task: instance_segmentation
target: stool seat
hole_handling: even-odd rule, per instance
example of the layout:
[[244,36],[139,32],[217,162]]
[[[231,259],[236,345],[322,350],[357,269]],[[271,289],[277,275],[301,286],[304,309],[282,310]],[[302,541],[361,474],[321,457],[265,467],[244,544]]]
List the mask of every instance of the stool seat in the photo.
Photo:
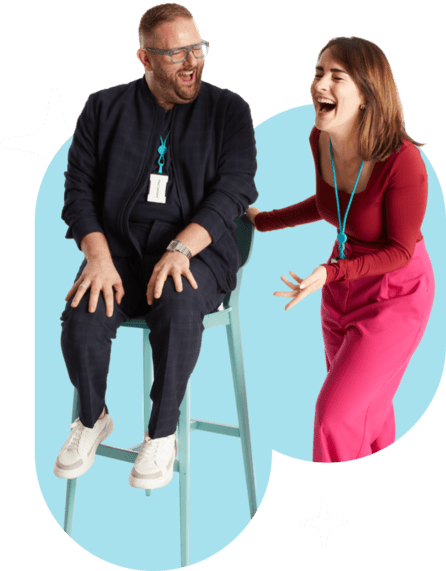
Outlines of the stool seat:
[[[222,325],[226,327],[239,426],[230,425],[192,418],[190,416],[190,381],[188,382],[184,398],[180,406],[180,416],[177,429],[179,449],[179,459],[174,461],[174,472],[179,472],[180,501],[181,566],[189,565],[189,491],[190,469],[190,433],[197,430],[240,438],[244,465],[250,515],[252,519],[257,509],[256,489],[248,415],[238,303],[243,268],[248,261],[252,250],[254,227],[245,216],[234,221],[237,225],[236,238],[242,257],[242,265],[238,271],[236,288],[225,296],[222,306],[216,311],[205,316],[203,320],[204,330]],[[144,432],[146,432],[150,417],[152,405],[150,395],[153,379],[153,369],[152,352],[149,336],[150,330],[142,316],[123,322],[120,327],[138,328],[143,330],[143,372]],[[141,442],[126,449],[100,444],[95,454],[134,464],[143,442]],[[77,479],[67,480],[67,489],[64,524],[64,530],[71,536],[75,492]],[[79,416],[79,402],[77,390],[74,391],[72,422]],[[147,496],[151,496],[151,490],[144,490]]]

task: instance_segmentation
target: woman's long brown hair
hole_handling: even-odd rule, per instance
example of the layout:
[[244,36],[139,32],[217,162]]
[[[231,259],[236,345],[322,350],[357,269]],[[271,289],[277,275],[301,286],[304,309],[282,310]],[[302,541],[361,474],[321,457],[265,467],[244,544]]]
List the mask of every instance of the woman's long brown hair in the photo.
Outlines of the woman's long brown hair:
[[352,78],[365,99],[366,108],[361,113],[359,128],[359,153],[363,160],[383,161],[387,158],[401,146],[401,138],[405,139],[417,146],[423,146],[409,137],[405,130],[403,112],[397,89],[390,66],[386,57],[380,48],[370,41],[355,37],[340,37],[331,39],[320,52],[319,58],[325,50],[330,49],[334,59],[341,64]]

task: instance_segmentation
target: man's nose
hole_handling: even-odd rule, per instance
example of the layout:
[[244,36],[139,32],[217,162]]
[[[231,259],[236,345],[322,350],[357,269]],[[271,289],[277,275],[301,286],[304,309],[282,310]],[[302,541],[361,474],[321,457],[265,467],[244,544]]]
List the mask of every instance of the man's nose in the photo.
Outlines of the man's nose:
[[186,60],[186,62],[192,65],[194,65],[197,63],[197,59],[194,55],[192,49],[188,54]]

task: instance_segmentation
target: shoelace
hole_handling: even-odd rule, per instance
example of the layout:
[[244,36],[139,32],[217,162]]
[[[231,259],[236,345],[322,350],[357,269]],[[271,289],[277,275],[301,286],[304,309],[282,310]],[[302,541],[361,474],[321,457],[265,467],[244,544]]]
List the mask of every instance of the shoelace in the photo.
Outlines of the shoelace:
[[72,450],[77,451],[82,433],[83,433],[83,428],[84,428],[78,417],[70,426],[71,429],[72,427],[75,431],[73,438],[67,448],[67,450]]
[[159,438],[155,439],[150,439],[148,436],[143,439],[149,444],[142,449],[142,456],[145,460],[149,453],[153,458],[155,462],[160,453],[165,450],[168,444],[168,437]]

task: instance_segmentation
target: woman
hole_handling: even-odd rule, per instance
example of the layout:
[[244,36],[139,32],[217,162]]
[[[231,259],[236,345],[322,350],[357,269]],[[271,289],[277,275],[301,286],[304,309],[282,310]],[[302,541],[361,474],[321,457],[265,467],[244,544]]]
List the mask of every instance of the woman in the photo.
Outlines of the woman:
[[320,52],[311,92],[316,114],[315,126],[309,136],[316,169],[316,194],[300,203],[278,210],[263,213],[253,206],[248,209],[247,215],[259,231],[275,230],[324,219],[337,228],[337,238],[328,262],[318,266],[310,276],[302,280],[293,272],[289,272],[297,283],[281,278],[291,291],[275,292],[276,296],[293,298],[284,309],[288,309],[322,286],[321,318],[327,368],[328,373],[316,403],[313,450],[313,462],[336,462],[357,459],[385,448],[395,440],[395,424],[392,400],[411,357],[419,343],[426,327],[434,297],[434,275],[420,230],[427,203],[427,173],[416,142],[405,133],[401,106],[389,64],[383,52],[371,42],[358,38],[334,38]]

